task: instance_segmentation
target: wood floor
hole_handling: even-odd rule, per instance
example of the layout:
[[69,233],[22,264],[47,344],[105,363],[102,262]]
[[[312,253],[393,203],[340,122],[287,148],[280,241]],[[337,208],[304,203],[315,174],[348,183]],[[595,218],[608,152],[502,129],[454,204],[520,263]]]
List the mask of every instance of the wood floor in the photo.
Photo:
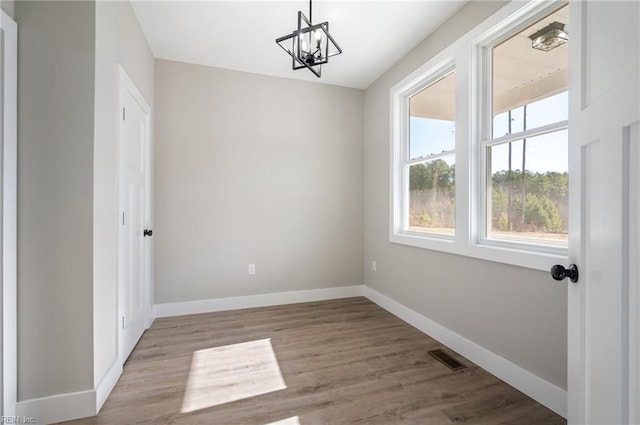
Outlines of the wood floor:
[[564,419],[450,350],[444,350],[470,367],[453,372],[426,352],[443,346],[363,297],[347,299],[158,319],[144,335],[125,366],[123,375],[98,416],[70,422],[66,424],[218,424],[292,425],[349,424],[417,424],[434,425],[458,423],[479,424],[566,424]]

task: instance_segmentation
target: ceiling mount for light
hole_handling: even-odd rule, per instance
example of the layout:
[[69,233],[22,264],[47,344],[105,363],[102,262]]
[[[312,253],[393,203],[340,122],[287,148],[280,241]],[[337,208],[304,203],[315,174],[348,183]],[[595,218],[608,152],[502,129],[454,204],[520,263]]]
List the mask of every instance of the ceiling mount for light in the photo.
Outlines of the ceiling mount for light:
[[309,1],[309,20],[300,10],[298,13],[298,28],[288,35],[276,39],[276,43],[286,51],[292,58],[292,69],[296,70],[302,68],[306,68],[313,72],[317,77],[321,77],[321,65],[328,62],[329,57],[342,53],[342,49],[338,45],[329,33],[329,26],[328,22],[312,25],[312,1]]
[[532,48],[547,52],[567,42],[568,40],[568,34],[565,30],[565,24],[558,22],[553,22],[530,36],[529,37],[532,41]]

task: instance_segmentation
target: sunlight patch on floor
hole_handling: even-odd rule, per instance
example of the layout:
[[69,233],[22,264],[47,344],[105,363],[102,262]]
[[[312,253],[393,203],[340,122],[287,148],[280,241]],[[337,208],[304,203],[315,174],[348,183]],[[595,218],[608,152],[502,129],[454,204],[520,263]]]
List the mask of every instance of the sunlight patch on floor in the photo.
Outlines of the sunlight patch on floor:
[[[287,388],[286,387],[270,338],[248,342],[194,351],[184,394],[181,412],[186,413],[256,396]],[[299,422],[281,422],[277,424],[299,424]]]
[[278,421],[269,423],[264,425],[301,425],[298,415],[293,417],[288,418]]

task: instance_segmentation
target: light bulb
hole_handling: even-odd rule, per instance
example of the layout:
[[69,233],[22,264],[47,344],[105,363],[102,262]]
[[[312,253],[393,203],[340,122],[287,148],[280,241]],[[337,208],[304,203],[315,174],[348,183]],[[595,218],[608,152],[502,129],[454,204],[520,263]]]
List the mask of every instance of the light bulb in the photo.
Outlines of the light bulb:
[[323,34],[321,30],[316,30],[315,33],[316,43],[316,47],[319,48],[320,48],[323,36]]

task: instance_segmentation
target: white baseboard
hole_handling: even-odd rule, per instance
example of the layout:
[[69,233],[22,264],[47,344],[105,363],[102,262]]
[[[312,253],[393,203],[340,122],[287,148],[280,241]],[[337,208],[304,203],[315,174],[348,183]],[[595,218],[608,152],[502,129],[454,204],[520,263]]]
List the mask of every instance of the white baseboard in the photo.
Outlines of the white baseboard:
[[40,398],[21,401],[17,402],[16,415],[23,418],[33,418],[38,425],[48,424],[83,418],[93,416],[98,413],[117,382],[122,373],[122,365],[115,361],[95,389],[77,392],[61,394]]
[[95,414],[99,413],[107,398],[117,383],[123,371],[122,365],[118,359],[116,359],[95,389]]
[[17,402],[17,416],[25,418],[33,418],[38,425],[48,424],[60,422],[92,416],[96,414],[95,407],[95,390],[88,390],[79,392],[60,394],[52,396],[21,401]]
[[537,376],[515,364],[450,330],[373,289],[365,286],[364,291],[364,296],[391,313],[470,360],[487,371],[563,417],[567,418],[567,392],[559,387]]
[[316,289],[244,296],[169,303],[155,304],[153,308],[155,317],[165,317],[204,313],[224,311],[248,308],[262,307],[287,304],[363,296],[364,285],[354,285],[350,286]]

